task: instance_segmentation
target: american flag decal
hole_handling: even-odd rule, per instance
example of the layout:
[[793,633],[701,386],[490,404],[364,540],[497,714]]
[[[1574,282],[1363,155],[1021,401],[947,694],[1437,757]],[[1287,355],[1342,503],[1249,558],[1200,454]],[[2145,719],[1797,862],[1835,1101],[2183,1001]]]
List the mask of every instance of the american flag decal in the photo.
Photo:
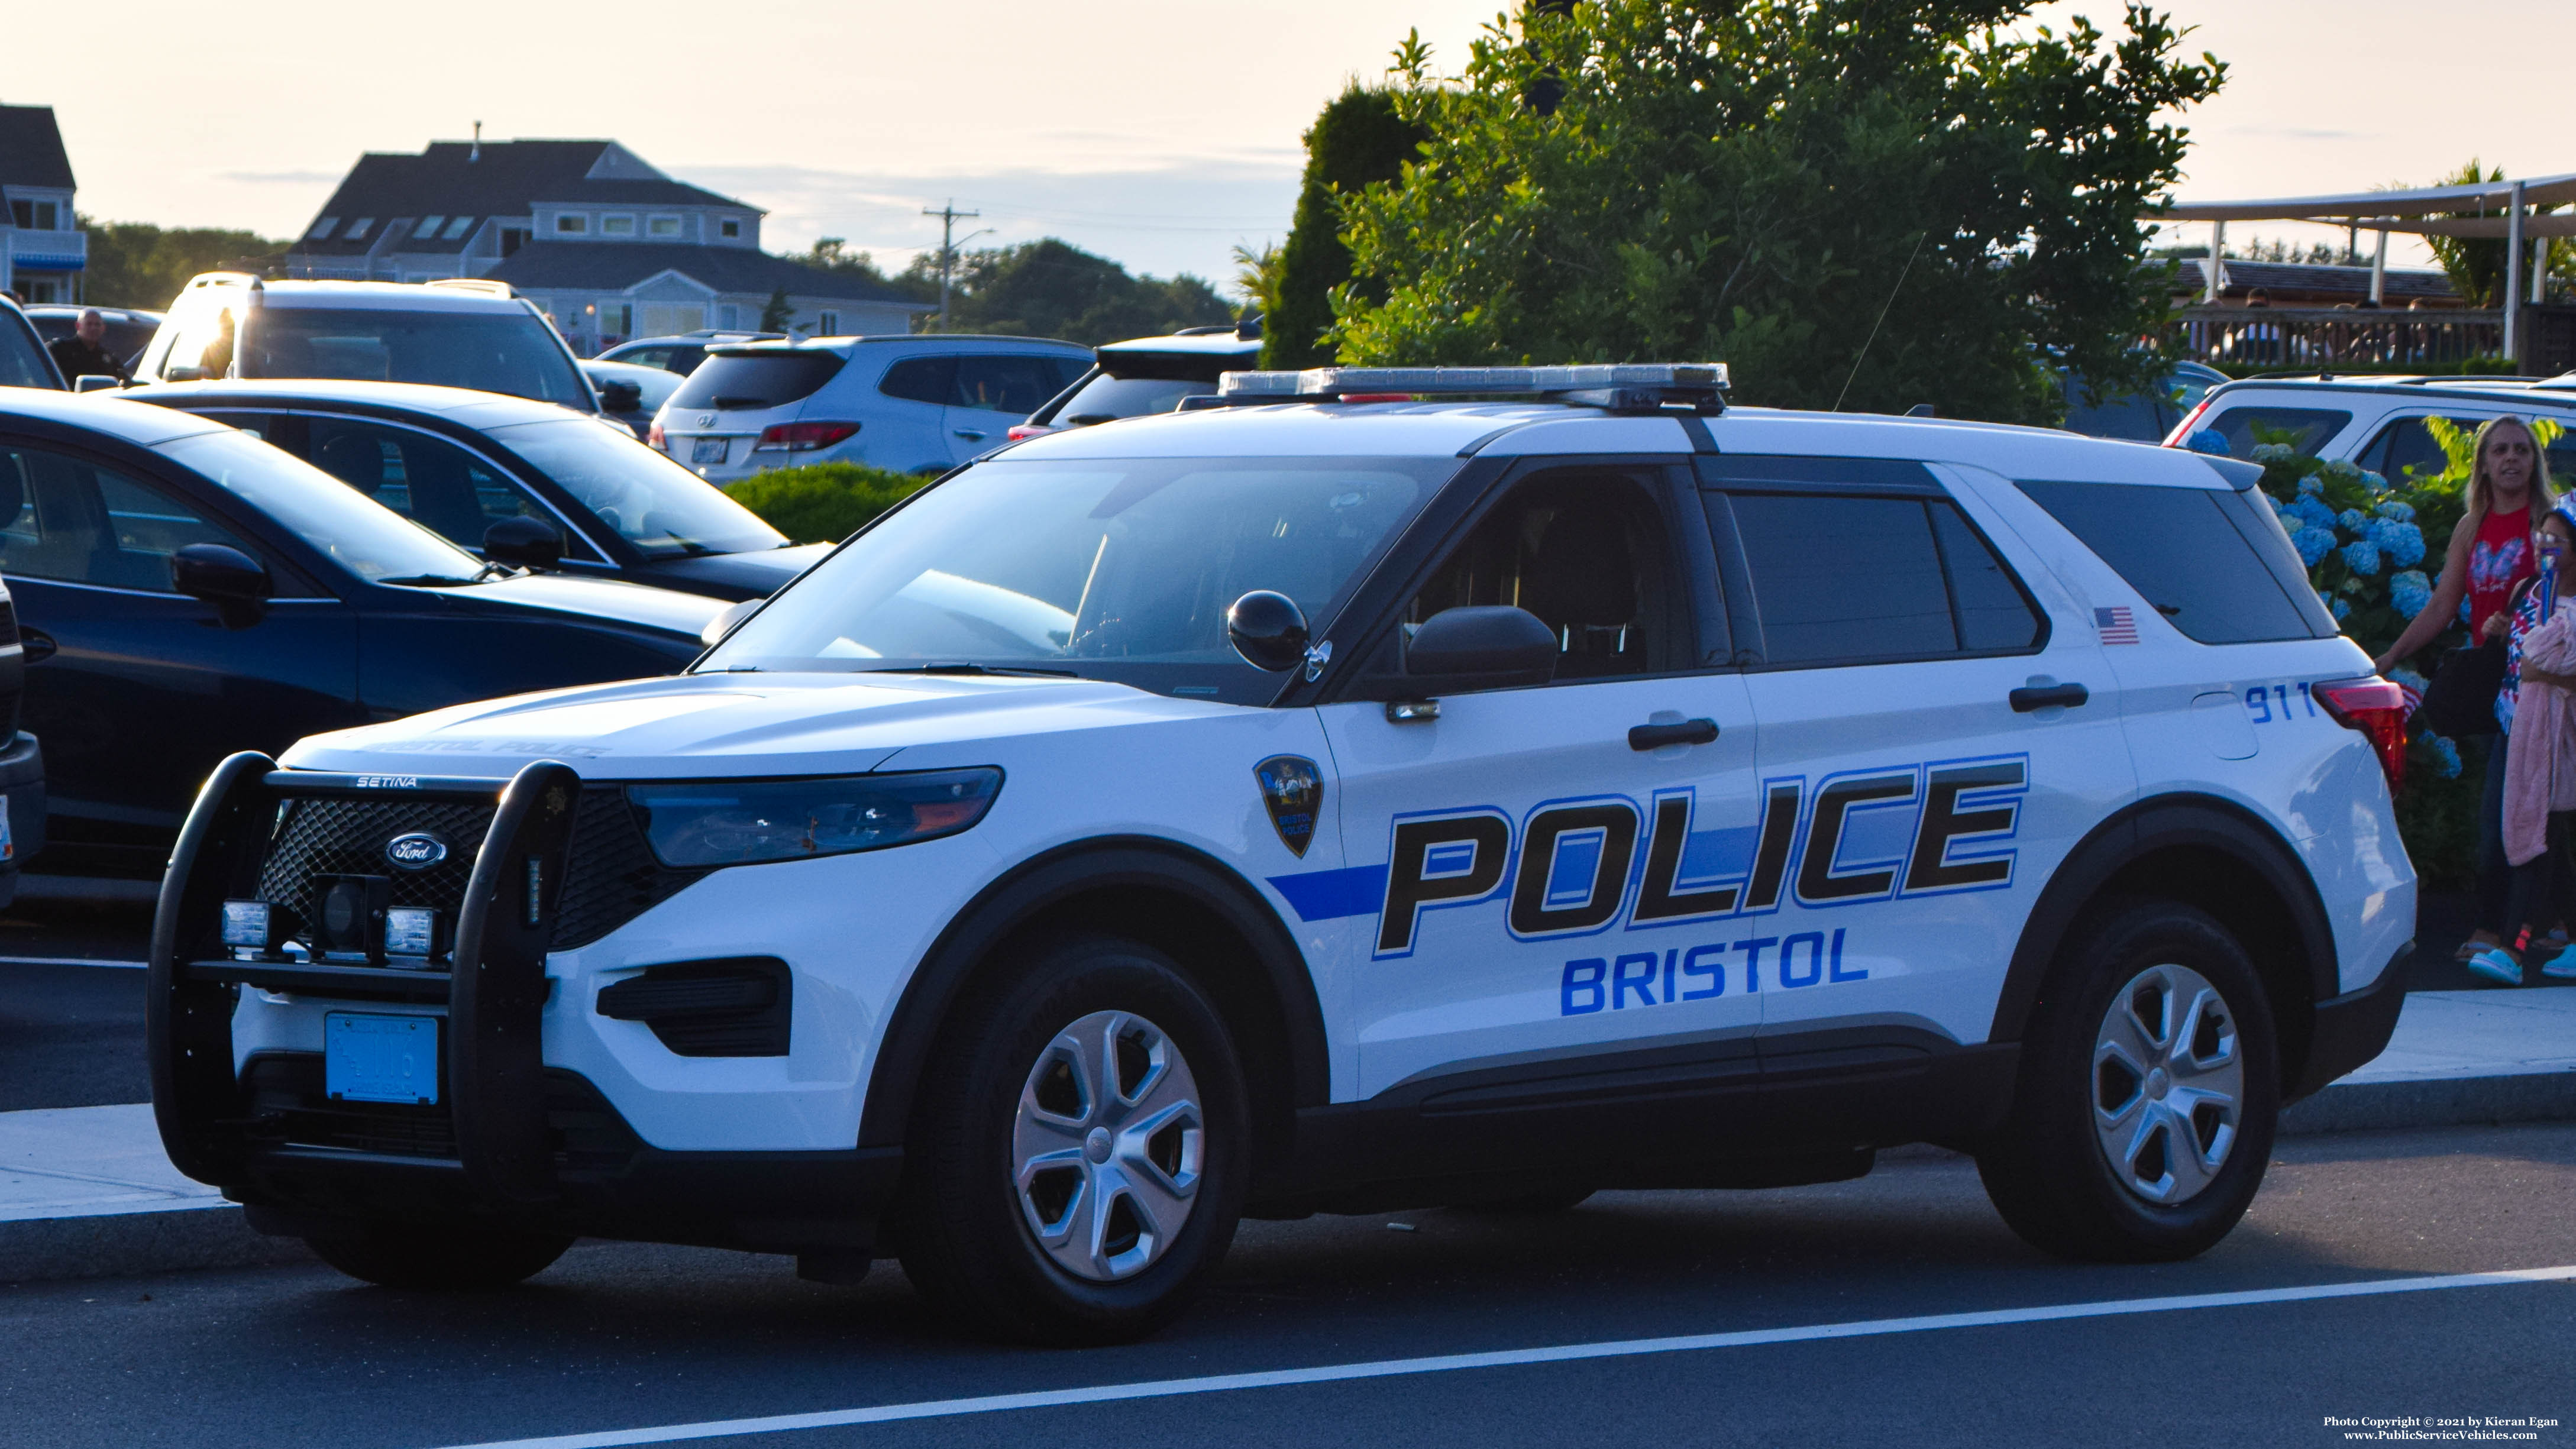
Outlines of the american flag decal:
[[2130,610],[2126,607],[2103,607],[2094,609],[2101,645],[2135,645],[2139,643],[2139,636]]

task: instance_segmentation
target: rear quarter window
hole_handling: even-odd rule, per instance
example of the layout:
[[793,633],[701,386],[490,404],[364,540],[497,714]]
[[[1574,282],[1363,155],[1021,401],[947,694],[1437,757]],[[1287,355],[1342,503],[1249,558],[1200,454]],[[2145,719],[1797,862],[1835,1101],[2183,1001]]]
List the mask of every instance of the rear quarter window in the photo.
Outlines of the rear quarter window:
[[2214,431],[2227,441],[2232,456],[2249,460],[2255,445],[2273,442],[2287,443],[2304,456],[2312,456],[2351,421],[2350,411],[2238,405],[2218,411],[2204,426],[2204,431]]
[[708,355],[671,398],[670,405],[678,409],[759,410],[779,407],[804,399],[822,388],[847,365],[844,357],[826,350]]
[[2154,609],[2188,637],[2207,645],[2328,637],[2339,631],[2316,597],[2272,510],[2249,492],[2154,485],[2021,481],[2017,486],[2127,581]]

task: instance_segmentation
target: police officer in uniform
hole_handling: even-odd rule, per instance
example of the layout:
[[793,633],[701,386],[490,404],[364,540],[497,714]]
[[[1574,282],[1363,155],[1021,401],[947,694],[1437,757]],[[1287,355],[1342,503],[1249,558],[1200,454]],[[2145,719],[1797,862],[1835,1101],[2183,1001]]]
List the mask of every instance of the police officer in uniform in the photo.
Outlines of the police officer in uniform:
[[84,375],[112,376],[122,381],[126,378],[125,368],[102,345],[106,330],[103,316],[96,308],[83,310],[77,322],[74,335],[52,342],[49,350],[66,383],[71,384]]

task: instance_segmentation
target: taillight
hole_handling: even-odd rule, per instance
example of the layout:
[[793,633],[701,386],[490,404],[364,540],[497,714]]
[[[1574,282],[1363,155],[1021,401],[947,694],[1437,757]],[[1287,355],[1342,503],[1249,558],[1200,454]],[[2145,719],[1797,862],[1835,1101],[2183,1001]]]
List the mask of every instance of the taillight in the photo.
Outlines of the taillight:
[[667,452],[667,439],[663,426],[657,418],[648,426],[647,441],[650,446]]
[[2206,397],[2192,409],[2162,443],[2167,447],[2185,447],[2197,423],[2210,407],[2212,399]]
[[1020,424],[1008,428],[1007,441],[1016,442],[1050,433],[1056,429],[1050,425]]
[[861,432],[861,424],[854,422],[798,422],[772,425],[764,429],[754,444],[753,451],[794,452],[812,451],[835,445]]
[[2380,760],[2392,794],[2403,784],[2409,710],[2403,689],[2387,679],[2374,677],[2311,686],[2312,695],[2336,721],[2363,734],[2371,743]]

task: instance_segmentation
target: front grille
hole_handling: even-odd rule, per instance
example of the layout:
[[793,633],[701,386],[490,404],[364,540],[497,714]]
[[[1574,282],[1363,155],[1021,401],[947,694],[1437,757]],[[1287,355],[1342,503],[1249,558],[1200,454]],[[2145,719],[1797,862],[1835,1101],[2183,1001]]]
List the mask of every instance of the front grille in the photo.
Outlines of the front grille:
[[[475,859],[496,811],[494,804],[428,800],[403,796],[333,796],[288,798],[259,878],[259,899],[291,907],[305,923],[316,919],[320,903],[315,877],[349,874],[385,876],[390,880],[392,907],[437,907],[452,924],[460,918]],[[576,815],[551,945],[565,950],[594,942],[708,872],[664,867],[652,853],[637,813],[617,785],[584,788]],[[426,830],[446,840],[449,854],[440,863],[423,870],[403,870],[389,863],[384,845],[398,835]]]
[[[462,906],[475,859],[495,811],[495,805],[395,797],[332,797],[291,798],[280,807],[283,816],[259,879],[259,899],[291,907],[303,922],[317,920],[319,903],[314,876],[355,874],[389,877],[394,907],[435,907],[454,922]],[[395,868],[385,855],[385,844],[398,835],[425,830],[440,836],[449,848],[444,860],[424,870]]]
[[664,866],[652,852],[637,811],[619,787],[594,787],[583,790],[570,843],[570,852],[552,940],[555,949],[568,949],[594,942],[706,874],[705,869],[676,869]]

